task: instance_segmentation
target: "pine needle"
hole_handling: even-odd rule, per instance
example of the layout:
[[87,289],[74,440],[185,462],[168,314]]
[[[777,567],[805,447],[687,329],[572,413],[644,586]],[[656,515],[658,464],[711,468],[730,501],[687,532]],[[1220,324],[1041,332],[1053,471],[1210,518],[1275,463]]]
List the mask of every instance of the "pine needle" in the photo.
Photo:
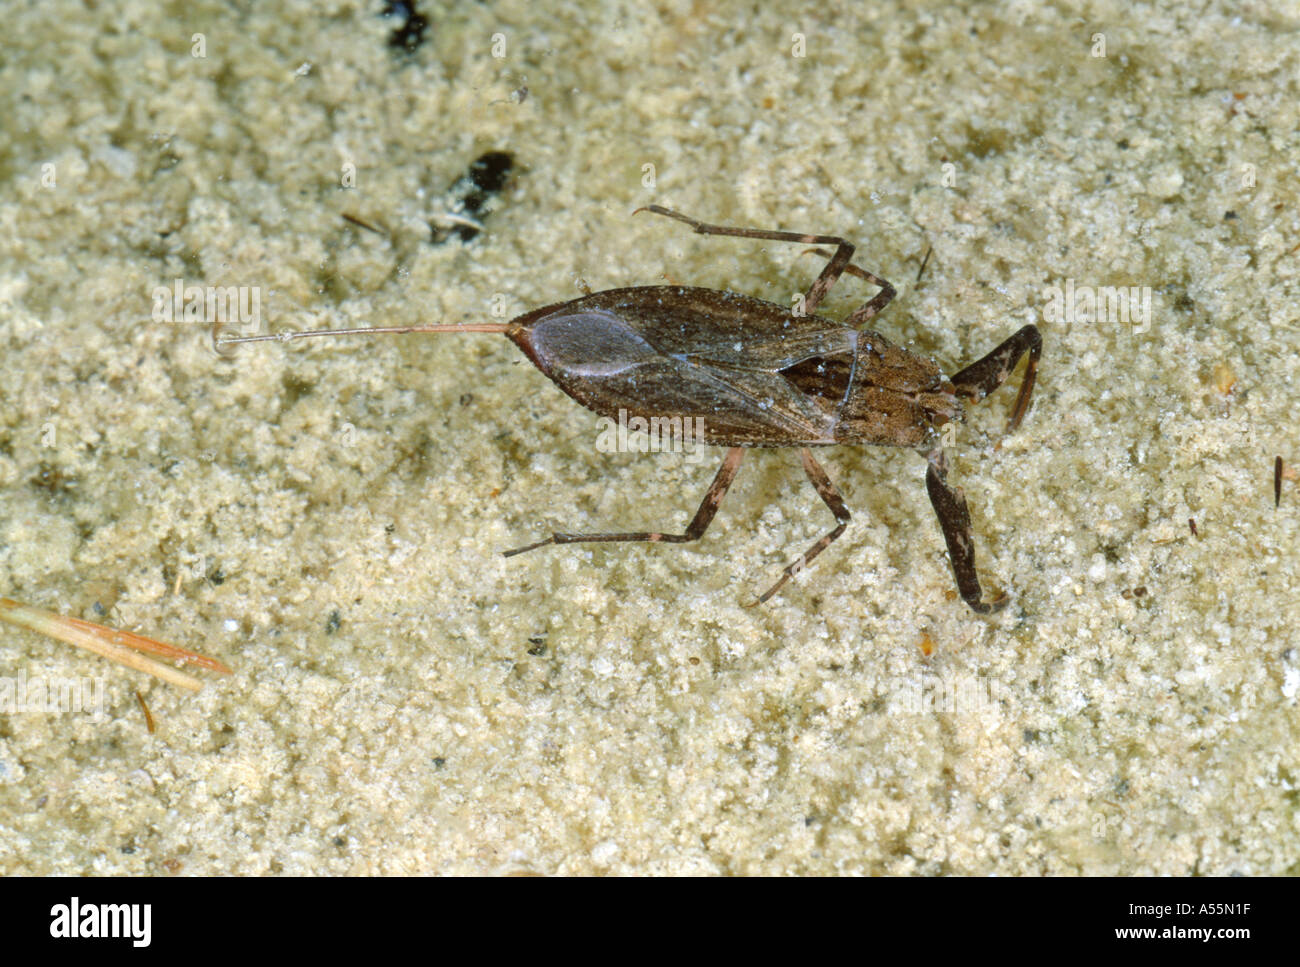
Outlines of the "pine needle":
[[118,663],[154,676],[171,684],[193,691],[199,690],[202,684],[198,679],[137,653],[146,652],[227,674],[232,670],[214,659],[131,632],[114,629],[80,619],[63,616],[5,598],[0,598],[0,620],[43,634],[96,653]]

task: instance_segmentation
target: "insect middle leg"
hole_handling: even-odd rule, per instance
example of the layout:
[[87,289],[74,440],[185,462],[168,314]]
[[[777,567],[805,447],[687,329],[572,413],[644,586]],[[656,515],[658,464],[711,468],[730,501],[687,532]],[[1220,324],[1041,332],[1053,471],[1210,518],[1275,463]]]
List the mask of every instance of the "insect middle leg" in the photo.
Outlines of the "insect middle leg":
[[809,565],[813,559],[844,531],[851,515],[837,489],[824,470],[813,457],[809,449],[801,448],[800,453],[804,470],[821,498],[831,510],[838,522],[835,528],[820,539],[798,559],[786,567],[780,579],[753,603],[758,604],[766,602],[793,577]]
[[836,236],[814,235],[791,232],[730,227],[707,224],[657,205],[650,205],[638,210],[645,210],[672,218],[690,225],[696,233],[739,237],[817,245],[835,245],[835,252],[829,256],[827,264],[805,293],[803,309],[805,314],[811,315],[844,270],[881,287],[881,292],[853,314],[847,324],[854,325],[879,312],[895,296],[895,290],[889,283],[864,270],[850,264],[855,246],[845,239]]
[[716,475],[691,522],[683,534],[671,534],[658,532],[606,533],[554,533],[550,538],[519,548],[503,552],[503,556],[508,557],[549,545],[585,542],[649,542],[682,543],[698,540],[706,531],[738,470],[744,451],[742,447],[732,447],[728,451]]
[[1035,325],[1026,325],[985,356],[956,374],[950,379],[958,394],[973,402],[978,402],[995,390],[1007,380],[1022,356],[1028,351],[1029,360],[1007,427],[1008,434],[1017,428],[1026,412],[1036,379],[1036,373],[1042,350],[1042,337]]
[[981,614],[992,614],[1006,606],[1008,599],[1005,594],[990,603],[983,602],[981,589],[975,567],[975,559],[970,516],[965,498],[960,490],[950,487],[946,481],[946,457],[941,449],[936,448],[927,454],[927,489],[947,545],[951,564],[959,593],[971,609]]
[[[857,328],[880,312],[896,296],[896,291],[890,283],[852,263],[843,266],[844,272],[881,287],[881,291],[853,312],[844,321],[844,325],[853,328]],[[832,254],[820,249],[811,249],[803,254],[815,254],[829,259]]]

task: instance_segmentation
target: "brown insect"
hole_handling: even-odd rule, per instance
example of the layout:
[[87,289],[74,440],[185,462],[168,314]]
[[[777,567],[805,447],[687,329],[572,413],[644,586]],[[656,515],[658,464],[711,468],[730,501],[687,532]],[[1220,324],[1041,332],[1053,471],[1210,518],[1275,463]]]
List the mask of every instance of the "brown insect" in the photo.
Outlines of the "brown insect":
[[[978,402],[1006,381],[1025,352],[1030,358],[1006,430],[1018,427],[1029,405],[1042,346],[1038,328],[1028,324],[980,360],[945,380],[936,362],[896,346],[877,333],[860,327],[890,303],[896,292],[888,282],[851,263],[854,245],[840,237],[709,225],[656,205],[643,209],[687,223],[697,233],[836,247],[822,271],[805,293],[800,312],[746,295],[698,287],[654,286],[613,289],[527,312],[506,323],[318,330],[216,340],[218,345],[330,335],[431,332],[486,332],[506,334],[566,395],[608,419],[698,420],[700,442],[729,448],[713,481],[685,532],[554,533],[544,540],[505,553],[507,557],[549,545],[585,542],[692,542],[703,536],[735,476],[747,447],[798,447],[807,476],[838,524],[800,556],[755,603],[767,601],[843,532],[851,516],[835,486],[809,448],[853,443],[913,448],[927,458],[926,486],[945,538],[958,590],[970,608],[985,615],[1004,607],[1007,596],[985,603],[976,573],[970,516],[963,493],[946,483],[947,462],[940,444],[942,427],[964,419],[963,402]],[[881,289],[841,324],[815,315],[815,309],[844,271]]]

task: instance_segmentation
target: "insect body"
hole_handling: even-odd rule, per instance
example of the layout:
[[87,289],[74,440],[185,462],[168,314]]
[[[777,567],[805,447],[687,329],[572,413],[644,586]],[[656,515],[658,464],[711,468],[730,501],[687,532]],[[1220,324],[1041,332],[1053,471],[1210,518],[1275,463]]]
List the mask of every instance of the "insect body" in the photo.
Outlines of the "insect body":
[[[843,532],[851,516],[837,490],[809,448],[850,443],[915,448],[927,458],[927,489],[945,537],[958,589],[968,606],[982,614],[1004,607],[1006,596],[985,603],[976,574],[969,514],[963,494],[946,482],[946,459],[939,443],[943,425],[964,419],[962,400],[976,402],[1001,385],[1027,351],[1029,361],[1007,428],[1014,431],[1027,409],[1041,352],[1041,337],[1034,325],[1024,327],[982,359],[946,380],[933,360],[908,352],[861,325],[880,311],[896,294],[889,283],[851,263],[854,247],[843,238],[710,225],[655,205],[646,210],[685,222],[698,233],[836,246],[822,271],[804,295],[801,312],[748,296],[704,288],[657,286],[608,290],[531,311],[503,324],[443,325],[307,331],[219,340],[219,345],[320,335],[468,331],[505,333],[565,394],[607,418],[695,419],[703,442],[729,448],[694,518],[683,532],[561,533],[505,554],[513,555],[551,544],[630,541],[683,543],[699,539],[709,526],[749,447],[798,447],[806,474],[838,524],[791,565],[755,603],[766,601]],[[815,316],[815,309],[835,281],[844,271],[878,285],[880,291],[841,323]]]
[[524,314],[507,327],[506,333],[565,393],[601,415],[617,419],[619,411],[646,419],[701,418],[704,442],[720,446],[777,447],[865,443],[921,447],[934,440],[937,427],[960,415],[960,407],[934,363],[895,347],[877,333],[861,331],[813,315],[793,316],[788,308],[747,296],[703,288],[639,287],[605,291]]

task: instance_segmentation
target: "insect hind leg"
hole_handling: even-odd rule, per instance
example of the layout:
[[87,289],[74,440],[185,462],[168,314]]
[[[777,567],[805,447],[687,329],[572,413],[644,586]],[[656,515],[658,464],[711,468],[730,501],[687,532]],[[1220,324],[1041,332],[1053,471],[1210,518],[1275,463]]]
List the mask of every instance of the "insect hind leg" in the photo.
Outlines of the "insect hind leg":
[[805,553],[785,568],[781,578],[751,605],[762,604],[776,594],[785,584],[809,565],[815,557],[819,554],[845,530],[851,516],[838,490],[824,470],[813,457],[809,449],[801,447],[800,454],[805,472],[823,501],[830,509],[838,522],[837,526],[821,538]]
[[549,545],[588,542],[643,542],[684,543],[698,540],[706,531],[738,470],[744,451],[742,447],[732,447],[728,451],[716,475],[691,522],[682,534],[671,534],[659,532],[603,533],[555,533],[547,539],[522,547],[503,552],[503,556],[509,557]]

